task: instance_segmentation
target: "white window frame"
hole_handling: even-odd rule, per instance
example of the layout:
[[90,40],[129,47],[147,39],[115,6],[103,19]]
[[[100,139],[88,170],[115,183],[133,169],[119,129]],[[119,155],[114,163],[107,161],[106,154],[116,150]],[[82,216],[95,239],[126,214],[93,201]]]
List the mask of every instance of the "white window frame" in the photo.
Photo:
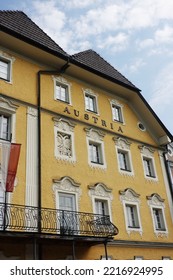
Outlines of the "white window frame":
[[[61,194],[74,195],[76,212],[80,211],[79,210],[79,205],[81,194],[80,184],[74,181],[75,180],[68,176],[66,176],[59,179],[53,179],[53,190],[55,198],[55,203],[56,209],[60,209],[59,204],[59,194]],[[59,231],[56,233],[60,233]]]
[[[124,202],[123,207],[124,205],[124,209],[126,224],[126,228],[129,232],[129,230],[134,231],[139,231],[141,227],[140,222],[140,220],[139,207],[137,202],[132,202],[134,203],[128,202]],[[135,213],[133,213],[135,216],[135,226],[131,225],[131,221],[132,217],[131,216],[129,221],[129,214],[127,208],[129,206],[131,206],[133,210],[134,209],[135,209]]]
[[[132,173],[132,164],[130,151],[128,150],[117,148],[117,152],[118,162],[119,172],[128,173]],[[120,161],[120,157],[119,155],[120,153],[123,154],[123,158],[124,156],[123,160],[125,163],[123,164],[127,167],[125,168],[123,168],[121,163]]]
[[[129,188],[128,188],[123,191],[120,191],[120,199],[123,206],[124,217],[125,219],[125,224],[126,230],[129,235],[133,232],[139,232],[141,236],[143,232],[141,221],[140,214],[140,212],[139,208],[140,202],[139,197],[140,195],[136,193],[133,189]],[[128,218],[127,207],[125,206],[130,205],[136,207],[136,215],[138,222],[138,227],[133,227],[129,226],[129,222]]]
[[[166,220],[165,213],[164,209],[165,209],[164,199],[163,199],[157,194],[155,193],[150,196],[147,196],[148,204],[150,208],[151,214],[153,225],[154,232],[157,237],[160,236],[168,236],[168,230]],[[161,211],[164,225],[164,230],[162,229],[158,229],[156,226],[156,224],[154,214],[154,209],[157,209]]]
[[[88,141],[89,149],[89,156],[90,164],[102,165],[104,164],[103,157],[103,152],[102,143],[97,142],[93,142],[95,141],[89,139]],[[95,161],[94,158],[97,158]]]
[[[95,93],[90,89],[83,89],[84,96],[85,106],[85,111],[93,113],[98,115],[99,114],[98,111],[98,95]],[[88,106],[87,105],[86,98],[89,97],[93,102],[92,101],[93,107],[93,109]]]
[[110,220],[112,220],[111,207],[111,202],[113,199],[112,193],[112,189],[108,188],[105,184],[101,183],[97,183],[96,185],[88,186],[89,191],[89,195],[91,199],[93,208],[93,213],[96,214],[97,214],[96,203],[94,202],[98,201],[102,201],[107,203],[107,208],[108,214],[107,214],[110,218]]
[[[58,77],[53,77],[54,83],[54,98],[56,101],[60,101],[66,103],[70,105],[72,104],[71,101],[71,83],[70,83],[64,78],[60,76]],[[60,97],[58,99],[56,91],[57,90],[57,86],[59,86],[63,88],[65,88],[65,99]]]
[[[107,167],[105,157],[104,149],[104,145],[103,138],[105,135],[102,131],[94,129],[95,128],[85,128],[87,129],[83,129],[87,132],[87,136],[86,140],[87,142],[88,158],[88,162],[89,166],[93,167],[94,168],[99,168],[104,169]],[[99,151],[98,151],[100,159],[100,162],[92,162],[92,160],[90,156],[90,150],[91,152],[90,145],[92,144],[98,147]]]
[[[0,112],[0,139],[1,139],[5,140],[10,141],[11,135],[11,115],[7,114],[4,114]],[[6,130],[5,134],[6,132],[6,137],[3,137],[4,132],[3,129],[4,123],[4,119],[7,119],[7,125]]]
[[[123,112],[123,105],[121,104],[116,100],[110,100],[111,109],[112,113],[112,120],[115,122],[117,122],[121,124],[125,124]],[[115,115],[114,109],[115,108],[117,112],[116,113]],[[117,115],[118,117],[115,116]]]
[[[156,173],[155,169],[156,171],[155,167],[154,158],[150,157],[144,156],[142,157],[143,161],[143,165],[145,178],[156,179]],[[146,165],[147,163],[147,167],[146,169]]]
[[[162,207],[152,207],[152,212],[154,224],[155,231],[159,231],[163,232],[161,231],[165,232],[166,231],[165,220],[163,209]],[[153,212],[158,211],[159,216],[159,220],[160,221],[156,220],[155,213]],[[160,222],[160,227],[159,225]]]
[[[142,145],[139,145],[138,148],[140,149],[141,153],[142,164],[144,172],[144,175],[145,179],[152,181],[158,181],[157,173],[155,163],[154,154],[155,150],[151,147],[146,146]],[[144,160],[149,160],[149,162],[150,162],[153,174],[153,176],[148,176],[146,173],[146,169]]]
[[[65,119],[60,117],[61,118],[53,118],[54,122],[54,131],[55,143],[55,147],[54,152],[56,159],[63,160],[74,163],[75,161],[76,163],[76,157],[74,141],[74,130],[75,124]],[[58,133],[66,135],[70,137],[71,145],[71,155],[64,155],[59,153],[58,146],[58,142],[57,137]]]
[[[6,77],[3,77],[1,73],[0,71],[0,79],[1,79],[7,82],[11,82],[12,76],[12,59],[10,59],[0,55],[0,62],[5,63],[7,67],[7,70]],[[1,70],[1,65],[0,68]]]
[[[132,162],[132,158],[130,150],[131,142],[127,139],[120,137],[113,137],[113,139],[115,143],[116,155],[117,155],[118,169],[121,174],[125,174],[131,176],[135,175],[134,174],[133,166]],[[121,166],[119,158],[119,152],[125,153],[127,162],[128,169],[122,169]]]

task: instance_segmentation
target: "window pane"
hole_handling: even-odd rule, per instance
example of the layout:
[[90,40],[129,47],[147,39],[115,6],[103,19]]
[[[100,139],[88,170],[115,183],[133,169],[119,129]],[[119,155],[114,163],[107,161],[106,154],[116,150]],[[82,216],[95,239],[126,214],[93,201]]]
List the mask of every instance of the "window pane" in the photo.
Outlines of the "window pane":
[[126,208],[128,227],[132,228],[130,227],[138,228],[139,226],[139,222],[138,218],[136,205],[126,205]]
[[113,119],[117,121],[122,122],[122,119],[121,108],[117,106],[112,106],[113,114]]
[[56,86],[56,99],[58,99],[65,102],[69,102],[68,93],[68,87],[66,85],[62,85],[57,83]]
[[163,216],[162,209],[153,209],[154,218],[155,226],[157,230],[165,230],[165,225]]
[[143,161],[144,163],[145,175],[151,177],[155,177],[153,164],[152,160],[148,158],[144,158]]
[[0,138],[7,140],[9,140],[10,136],[9,131],[10,127],[9,126],[9,117],[1,115],[0,116]]
[[101,152],[101,148],[100,145],[94,144],[95,143],[90,143],[89,145],[90,161],[96,163],[101,164],[102,162]]
[[98,111],[96,109],[96,100],[94,96],[91,96],[86,94],[85,97],[85,103],[86,109],[90,111],[94,112]]
[[6,63],[8,62],[0,61],[0,77],[6,80],[8,80],[8,65],[10,64]]
[[101,200],[95,200],[96,214],[104,215],[108,215],[108,206],[107,201]]

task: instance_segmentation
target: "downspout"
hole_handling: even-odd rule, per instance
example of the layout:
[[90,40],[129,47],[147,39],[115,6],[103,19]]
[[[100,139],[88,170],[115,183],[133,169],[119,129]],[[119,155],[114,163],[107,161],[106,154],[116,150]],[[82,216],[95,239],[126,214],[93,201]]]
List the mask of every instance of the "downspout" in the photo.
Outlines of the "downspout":
[[[70,65],[69,64],[69,57],[67,61],[62,67],[61,67],[59,71],[43,70],[38,71],[38,89],[37,100],[38,118],[38,139],[37,143],[38,147],[38,233],[40,234],[42,230],[41,229],[41,205],[42,207],[41,198],[41,188],[42,184],[41,179],[41,143],[42,145],[41,136],[41,75],[56,75],[63,74]],[[39,259],[41,259],[41,252],[39,255]]]
[[171,177],[170,175],[169,164],[167,157],[167,155],[166,157],[168,150],[167,152],[167,147],[166,146],[166,151],[162,153],[164,154],[163,155],[165,166],[166,172],[168,180],[170,192],[171,193],[172,203],[173,201],[173,187]]

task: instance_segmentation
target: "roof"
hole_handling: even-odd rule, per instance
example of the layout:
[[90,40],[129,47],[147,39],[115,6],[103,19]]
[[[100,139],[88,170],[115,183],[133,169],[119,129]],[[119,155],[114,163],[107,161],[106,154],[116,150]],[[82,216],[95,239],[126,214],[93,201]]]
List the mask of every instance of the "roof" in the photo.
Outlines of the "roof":
[[16,36],[18,38],[22,38],[23,40],[35,45],[39,45],[41,47],[50,51],[56,52],[62,55],[63,55],[67,56],[68,54],[57,44],[40,28],[24,13],[21,11],[0,11],[0,30],[1,30]]
[[118,82],[127,86],[129,86],[137,90],[140,90],[134,85],[126,78],[111,65],[105,60],[97,53],[94,51],[90,49],[85,51],[84,51],[73,55],[72,58],[76,61],[80,63],[82,65],[86,66],[99,73],[106,76],[116,80]]

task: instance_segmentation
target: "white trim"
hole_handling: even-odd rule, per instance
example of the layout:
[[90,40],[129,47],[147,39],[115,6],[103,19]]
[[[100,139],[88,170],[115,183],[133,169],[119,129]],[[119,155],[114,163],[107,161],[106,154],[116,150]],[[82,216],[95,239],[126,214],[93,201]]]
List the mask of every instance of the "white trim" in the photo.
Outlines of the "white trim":
[[76,211],[78,211],[79,203],[80,198],[81,194],[80,184],[75,182],[73,179],[67,176],[64,177],[60,179],[53,179],[53,190],[55,197],[55,201],[56,209],[59,209],[58,199],[59,197],[59,193],[75,194],[76,204]]
[[[76,162],[76,157],[74,141],[74,130],[75,124],[68,120],[67,120],[64,118],[58,117],[60,118],[53,118],[54,124],[54,137],[55,141],[54,154],[56,158],[56,159],[60,160],[64,160],[72,163]],[[57,135],[58,132],[64,134],[68,136],[70,136],[71,151],[71,155],[61,155],[58,150]]]
[[38,118],[37,114],[37,110],[31,107],[28,107],[27,112],[27,132],[26,153],[26,194],[25,201],[26,205],[38,207],[38,173],[37,171],[38,169],[38,146],[37,148],[38,135],[37,118]]
[[10,83],[11,85],[12,81],[12,67],[13,63],[15,60],[15,58],[8,55],[7,53],[3,52],[0,50],[0,58],[3,58],[1,59],[8,63],[9,70],[8,68],[9,74],[9,80],[3,79],[1,79],[7,83]]
[[[140,205],[139,194],[138,194],[134,191],[131,189],[129,188],[123,191],[120,191],[120,199],[123,206],[124,216],[125,220],[125,224],[126,230],[129,235],[133,232],[139,232],[141,236],[143,233],[143,232],[140,215],[139,206]],[[137,217],[139,225],[139,227],[137,228],[130,228],[128,225],[128,221],[126,205],[128,205],[135,206],[137,211]]]
[[[123,111],[123,105],[118,102],[117,100],[113,99],[112,100],[108,100],[110,101],[112,116],[112,121],[114,122],[121,123],[119,124],[125,125],[125,123]],[[122,120],[121,121],[114,119],[113,107],[115,107],[113,106],[120,108],[121,116]]]
[[[84,97],[85,111],[88,112],[98,115],[99,115],[98,99],[98,94],[93,91],[92,89],[88,88],[84,89],[82,89],[83,91]],[[95,102],[94,106],[95,104],[95,107],[96,111],[92,111],[87,109],[86,106],[85,98],[87,94],[88,95],[94,98]]]
[[111,207],[111,202],[113,199],[112,193],[112,189],[107,188],[103,183],[97,183],[96,185],[92,186],[88,186],[89,191],[89,195],[91,198],[93,210],[93,214],[94,212],[96,215],[95,201],[98,200],[102,201],[106,201],[108,206],[108,214],[110,218],[110,220],[112,220]]
[[[67,81],[64,77],[60,76],[58,77],[52,76],[54,83],[54,100],[59,101],[66,103],[70,105],[72,105],[71,94],[71,83]],[[61,86],[61,84],[67,87],[68,93],[68,101],[64,101],[60,99],[57,99],[56,96],[56,86],[58,82]]]
[[[118,169],[120,173],[128,176],[134,176],[134,171],[132,161],[132,157],[130,149],[131,142],[128,140],[121,137],[114,137],[113,139],[115,143],[116,146],[115,147],[117,159],[118,165]],[[122,170],[120,167],[118,152],[119,151],[121,151],[127,153],[129,168],[129,170]]]
[[[158,179],[155,163],[154,154],[155,150],[153,148],[142,145],[139,145],[138,148],[140,149],[141,153],[142,164],[143,168],[144,174],[145,179],[149,181],[153,181],[157,182],[158,180]],[[153,176],[155,177],[149,176],[147,176],[145,170],[144,160],[145,158],[151,160],[152,167],[153,171]]]
[[[157,194],[152,194],[151,196],[147,196],[148,202],[148,204],[150,208],[151,214],[153,225],[154,232],[157,237],[167,237],[168,235],[168,230],[165,215],[165,210],[164,212],[165,207],[164,200]],[[160,209],[162,211],[163,221],[165,226],[165,230],[160,230],[156,229],[156,227],[153,213],[153,209]]]
[[[104,149],[104,145],[103,138],[105,135],[102,131],[94,129],[95,128],[90,128],[88,129],[86,128],[84,129],[87,133],[86,141],[87,143],[88,161],[89,166],[93,168],[106,169],[107,167],[105,156]],[[101,159],[101,163],[93,162],[91,162],[90,155],[90,143],[91,143],[95,144],[99,146],[101,155],[100,154]]]

